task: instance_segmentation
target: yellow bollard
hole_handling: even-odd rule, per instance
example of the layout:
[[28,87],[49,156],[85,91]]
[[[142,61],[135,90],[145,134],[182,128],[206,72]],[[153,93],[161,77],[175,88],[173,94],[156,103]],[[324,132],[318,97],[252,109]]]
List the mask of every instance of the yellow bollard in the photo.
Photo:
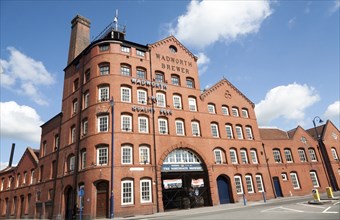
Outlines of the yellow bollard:
[[330,187],[326,187],[327,197],[331,199],[333,199],[334,198],[332,188]]
[[313,189],[312,191],[314,202],[320,202],[320,195],[317,189]]

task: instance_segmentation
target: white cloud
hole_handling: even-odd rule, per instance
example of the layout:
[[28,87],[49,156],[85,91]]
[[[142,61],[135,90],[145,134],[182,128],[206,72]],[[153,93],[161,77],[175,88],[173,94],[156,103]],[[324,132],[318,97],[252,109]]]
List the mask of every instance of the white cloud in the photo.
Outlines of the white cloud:
[[287,85],[279,86],[272,89],[267,93],[265,99],[256,104],[255,110],[257,117],[258,122],[260,126],[266,126],[270,125],[270,122],[274,120],[282,117],[288,120],[291,120],[299,122],[303,121],[305,114],[305,110],[309,107],[321,99],[313,87],[310,87],[306,85],[302,85],[295,83]]
[[330,13],[331,14],[335,13],[338,9],[339,11],[340,5],[340,0],[335,0],[333,3],[333,4],[329,11]]
[[271,15],[272,11],[269,1],[264,0],[250,1],[211,1],[207,0],[199,1],[192,0],[188,6],[185,14],[178,17],[176,26],[170,25],[169,33],[173,33],[177,38],[186,44],[198,48],[203,48],[218,41],[230,42],[235,40],[242,36],[258,32],[262,22]]
[[199,70],[199,74],[201,75],[206,72],[208,68],[207,64],[210,63],[210,58],[207,56],[202,52],[201,52],[197,54],[198,60],[197,62]]
[[13,139],[13,141],[19,140],[39,143],[40,139],[41,131],[40,127],[43,123],[40,118],[40,117],[34,109],[28,106],[23,105],[19,105],[13,101],[8,102],[0,102],[1,116],[0,128],[1,138],[8,138]]
[[288,22],[288,28],[291,29],[295,26],[296,21],[296,17],[291,18]]
[[0,162],[0,171],[4,169],[8,166],[8,162]]
[[39,91],[39,86],[43,85],[44,86],[54,84],[55,80],[51,73],[48,72],[45,67],[41,61],[37,61],[30,57],[22,53],[13,47],[8,47],[7,49],[10,55],[8,61],[0,59],[1,68],[1,72],[0,76],[1,86],[10,89],[19,93],[20,94],[25,95],[33,99],[37,104],[41,105],[45,105],[48,103],[42,99],[42,95]]
[[339,120],[340,116],[340,101],[335,101],[335,102],[329,105],[326,110],[324,114],[325,118],[331,120]]

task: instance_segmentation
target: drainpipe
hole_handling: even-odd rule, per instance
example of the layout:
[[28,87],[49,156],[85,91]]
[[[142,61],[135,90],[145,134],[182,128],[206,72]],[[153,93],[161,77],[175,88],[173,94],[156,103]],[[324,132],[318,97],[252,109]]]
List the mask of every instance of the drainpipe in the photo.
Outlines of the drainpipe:
[[11,167],[12,166],[14,151],[15,147],[15,143],[12,143],[12,146],[10,156],[8,167]]
[[265,147],[264,143],[262,143],[262,145],[264,153],[265,158],[268,171],[270,178],[270,180],[274,196],[275,196],[276,199],[277,197],[274,186],[271,173],[270,170],[268,162],[268,159],[266,154]]

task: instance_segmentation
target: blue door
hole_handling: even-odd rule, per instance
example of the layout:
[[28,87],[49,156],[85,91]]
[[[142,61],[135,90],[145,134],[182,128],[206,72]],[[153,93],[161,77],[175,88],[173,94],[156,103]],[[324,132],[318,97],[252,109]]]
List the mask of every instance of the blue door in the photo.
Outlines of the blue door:
[[219,196],[220,204],[223,204],[230,203],[229,186],[230,183],[226,177],[220,176],[217,179],[218,192]]
[[281,189],[280,182],[278,177],[273,177],[274,186],[275,190],[276,197],[283,197],[282,191]]

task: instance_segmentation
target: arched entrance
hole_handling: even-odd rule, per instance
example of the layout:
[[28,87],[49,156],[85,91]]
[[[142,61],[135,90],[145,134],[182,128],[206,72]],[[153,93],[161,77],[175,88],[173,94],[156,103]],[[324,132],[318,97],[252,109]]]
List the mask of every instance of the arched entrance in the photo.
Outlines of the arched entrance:
[[220,204],[224,204],[228,203],[233,202],[231,196],[232,195],[231,190],[230,179],[231,178],[220,175],[217,179],[218,194],[219,196]]
[[70,186],[65,189],[64,199],[65,197],[65,219],[72,219],[73,209],[73,188]]
[[108,202],[109,182],[107,181],[100,181],[95,183],[96,189],[96,218],[104,218],[108,217]]
[[164,210],[179,209],[184,209],[211,205],[211,198],[208,174],[206,167],[198,155],[187,149],[176,149],[168,154],[164,160],[161,169],[162,190],[162,194]]

